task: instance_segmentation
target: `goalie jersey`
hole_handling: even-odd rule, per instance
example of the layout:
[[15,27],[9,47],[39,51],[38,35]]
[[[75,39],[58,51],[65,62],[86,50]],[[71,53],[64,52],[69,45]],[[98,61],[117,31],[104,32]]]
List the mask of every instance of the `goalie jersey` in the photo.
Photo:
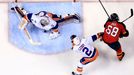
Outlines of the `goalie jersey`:
[[52,29],[53,28],[57,25],[56,21],[55,21],[50,17],[49,17],[45,11],[42,11],[36,14],[30,13],[28,13],[27,16],[30,22],[36,26],[37,27],[41,29],[47,30],[47,31]]

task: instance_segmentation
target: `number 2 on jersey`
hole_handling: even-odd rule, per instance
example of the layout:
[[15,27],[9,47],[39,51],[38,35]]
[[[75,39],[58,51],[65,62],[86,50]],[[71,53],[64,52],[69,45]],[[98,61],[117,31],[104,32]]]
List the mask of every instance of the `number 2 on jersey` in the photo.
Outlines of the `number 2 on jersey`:
[[119,30],[117,27],[114,27],[112,26],[110,24],[106,30],[106,33],[114,37],[116,36]]
[[89,56],[90,55],[92,51],[91,51],[86,47],[84,47],[82,51],[83,52],[87,55]]

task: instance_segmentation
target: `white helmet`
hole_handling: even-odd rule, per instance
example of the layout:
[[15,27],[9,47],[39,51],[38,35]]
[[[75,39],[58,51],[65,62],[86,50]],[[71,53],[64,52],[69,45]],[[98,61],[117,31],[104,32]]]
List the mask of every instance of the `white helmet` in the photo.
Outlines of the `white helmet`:
[[49,21],[47,17],[43,17],[40,21],[40,24],[43,26],[45,26],[49,24]]
[[75,44],[75,45],[79,45],[81,42],[80,38],[75,35],[73,35],[69,38],[73,41],[71,42]]

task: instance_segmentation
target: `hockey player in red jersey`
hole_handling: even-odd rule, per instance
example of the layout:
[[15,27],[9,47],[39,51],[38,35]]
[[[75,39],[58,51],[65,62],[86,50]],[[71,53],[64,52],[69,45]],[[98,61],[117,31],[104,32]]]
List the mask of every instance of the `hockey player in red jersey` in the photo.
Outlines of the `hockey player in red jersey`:
[[97,56],[98,58],[99,52],[98,54],[98,49],[92,46],[91,44],[99,38],[100,38],[101,34],[101,33],[96,34],[98,35],[93,35],[86,38],[80,39],[78,36],[74,35],[73,35],[70,37],[72,42],[72,50],[77,52],[81,53],[83,57],[80,59],[80,61],[77,66],[76,70],[73,72],[72,71],[72,75],[82,75],[83,67],[89,63],[94,62],[92,61],[96,60]]
[[108,20],[105,24],[104,26],[105,30],[104,28],[104,33],[102,38],[105,43],[110,47],[116,51],[117,57],[120,62],[123,58],[125,54],[122,50],[119,40],[119,38],[126,37],[128,37],[129,33],[127,29],[126,28],[125,24],[121,22],[119,22],[119,18],[117,14],[116,13],[112,13],[114,14],[111,14],[109,19]]

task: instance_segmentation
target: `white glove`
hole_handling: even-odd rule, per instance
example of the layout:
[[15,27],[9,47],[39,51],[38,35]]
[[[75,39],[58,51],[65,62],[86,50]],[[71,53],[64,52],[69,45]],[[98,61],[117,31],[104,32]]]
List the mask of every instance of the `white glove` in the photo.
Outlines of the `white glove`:
[[49,38],[50,39],[54,39],[60,36],[60,33],[58,32],[51,32]]

